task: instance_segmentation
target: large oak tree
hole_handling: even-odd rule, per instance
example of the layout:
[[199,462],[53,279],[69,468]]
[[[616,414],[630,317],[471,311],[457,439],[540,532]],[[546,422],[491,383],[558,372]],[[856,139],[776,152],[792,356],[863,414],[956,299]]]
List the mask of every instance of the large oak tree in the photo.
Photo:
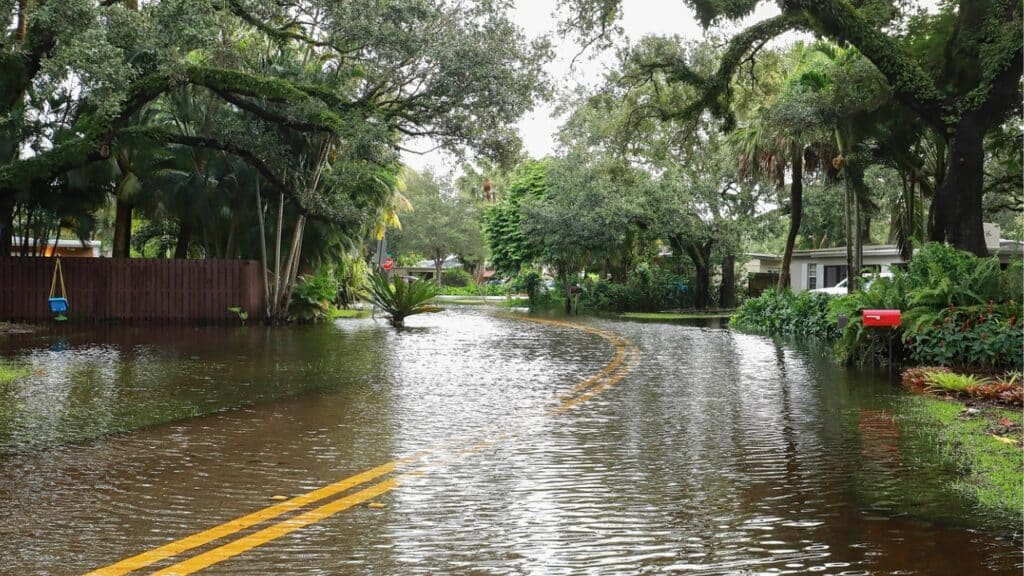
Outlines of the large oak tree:
[[[666,116],[695,117],[706,109],[728,122],[731,118],[732,80],[744,63],[750,61],[769,40],[791,31],[805,31],[857,49],[882,72],[894,97],[947,143],[945,170],[935,191],[930,237],[981,255],[986,254],[983,227],[984,137],[1021,111],[1022,41],[1022,3],[1014,0],[945,0],[934,15],[913,10],[910,2],[879,0],[775,0],[779,14],[754,24],[732,36],[713,74],[702,74],[684,58],[652,58],[644,63],[648,71],[659,68],[678,82],[698,87],[701,95],[693,101],[664,112]],[[608,35],[621,11],[622,0],[562,0],[572,15],[565,27],[577,30],[588,42]],[[762,3],[757,0],[685,0],[704,26],[746,18]]]

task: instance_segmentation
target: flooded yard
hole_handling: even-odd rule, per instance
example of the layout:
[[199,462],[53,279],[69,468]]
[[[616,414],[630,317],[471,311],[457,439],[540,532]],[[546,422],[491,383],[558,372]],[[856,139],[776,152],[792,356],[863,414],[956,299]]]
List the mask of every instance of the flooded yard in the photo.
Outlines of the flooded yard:
[[402,333],[372,320],[343,320],[332,326],[283,328],[83,328],[0,339],[1,357],[30,363],[32,376],[0,389],[0,574],[80,574],[110,566],[96,573],[231,574],[731,574],[1020,574],[1021,520],[991,517],[953,491],[956,472],[942,463],[929,430],[915,426],[914,403],[880,373],[846,371],[808,351],[721,329],[585,318],[543,323],[487,307],[454,307],[440,314],[412,318]]

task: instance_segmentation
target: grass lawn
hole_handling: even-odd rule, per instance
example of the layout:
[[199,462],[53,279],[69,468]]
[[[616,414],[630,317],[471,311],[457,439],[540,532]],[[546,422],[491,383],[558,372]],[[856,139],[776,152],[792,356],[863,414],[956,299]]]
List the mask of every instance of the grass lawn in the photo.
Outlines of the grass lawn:
[[330,313],[331,319],[366,318],[371,316],[371,310],[367,309],[333,309]]
[[20,364],[14,364],[0,361],[0,385],[8,384],[29,375],[30,373],[28,366]]
[[447,304],[468,305],[486,305],[510,307],[523,306],[527,304],[528,300],[513,298],[510,300],[506,299],[502,300],[485,300],[480,297],[467,296],[463,298],[438,300],[437,303],[443,305]]
[[921,396],[914,399],[920,402],[920,413],[924,422],[937,426],[937,438],[943,453],[960,467],[962,475],[954,487],[973,498],[982,507],[1020,517],[1024,503],[1024,452],[1021,447],[1024,416],[1021,411],[995,407],[968,408],[960,402]]
[[726,319],[730,318],[731,312],[714,312],[700,313],[696,312],[690,313],[666,312],[628,312],[620,315],[620,318],[642,320],[692,320],[713,319],[717,318]]

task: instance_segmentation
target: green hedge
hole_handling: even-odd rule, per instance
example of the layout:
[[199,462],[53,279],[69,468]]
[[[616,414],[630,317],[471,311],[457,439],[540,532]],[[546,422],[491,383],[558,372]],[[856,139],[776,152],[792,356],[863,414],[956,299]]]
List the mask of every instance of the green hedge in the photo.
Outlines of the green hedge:
[[[905,271],[895,270],[892,278],[877,278],[868,290],[841,297],[833,297],[805,292],[799,294],[768,292],[745,302],[730,321],[734,328],[770,335],[810,337],[833,343],[838,357],[845,362],[865,362],[872,360],[871,353],[885,350],[890,333],[864,327],[861,318],[864,309],[898,309],[903,311],[902,327],[896,331],[897,353],[911,363],[963,367],[979,367],[1002,370],[1021,369],[1024,328],[1019,320],[1023,291],[1021,262],[1016,262],[1003,271],[997,258],[980,258],[942,244],[930,244],[917,252]],[[836,327],[839,316],[846,316],[850,321],[841,333]]]
[[795,294],[790,291],[778,292],[770,290],[755,298],[746,300],[730,319],[730,326],[742,330],[769,335],[787,336],[817,339],[829,342],[835,341],[839,335],[836,322],[829,312],[832,299],[826,294],[807,292]]

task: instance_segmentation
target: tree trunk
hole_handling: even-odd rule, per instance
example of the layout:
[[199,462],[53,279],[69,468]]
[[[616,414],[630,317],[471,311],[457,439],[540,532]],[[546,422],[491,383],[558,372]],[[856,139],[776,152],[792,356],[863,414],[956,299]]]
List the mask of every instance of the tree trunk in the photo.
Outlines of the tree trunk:
[[802,218],[803,170],[803,145],[794,142],[791,152],[792,180],[790,190],[790,220],[779,278],[778,290],[782,291],[791,287],[790,267],[793,253]]
[[275,304],[275,321],[283,320],[287,314],[289,304],[298,269],[298,261],[300,257],[304,229],[305,217],[300,214],[297,219],[293,232],[292,242],[283,271],[283,277],[279,279],[278,300]]
[[12,253],[14,210],[13,204],[5,204],[0,204],[0,256],[10,256]]
[[28,24],[28,8],[29,0],[18,0],[18,12],[16,28],[16,40],[19,44],[25,41],[27,36]]
[[[853,268],[848,270],[848,274],[850,278],[848,285],[851,291],[860,289],[861,280],[861,273],[863,266],[863,254],[864,232],[862,209],[859,192],[861,191],[859,186],[855,188],[854,197],[854,222],[855,228],[853,260]],[[858,171],[858,177],[863,176]],[[859,178],[856,182],[861,182]]]
[[568,315],[572,313],[572,297],[568,281],[568,272],[564,269],[560,267],[557,273],[563,291],[564,305],[565,313]]
[[696,283],[694,297],[694,307],[700,309],[705,309],[708,307],[710,298],[710,257],[712,242],[708,242],[704,244],[691,244],[687,245],[686,250],[694,264],[696,271]]
[[239,211],[237,208],[232,211],[232,215],[230,223],[228,236],[225,247],[224,254],[224,259],[233,259],[237,248],[236,243],[238,223],[238,217]]
[[130,252],[131,230],[133,205],[119,197],[116,202],[116,211],[114,229],[113,249],[112,254],[114,258],[130,258]]
[[274,268],[274,278],[272,296],[270,308],[270,316],[276,320],[279,312],[279,300],[281,285],[281,258],[283,226],[284,198],[284,193],[280,192],[279,199],[276,228]]
[[929,234],[931,241],[947,242],[958,248],[983,257],[988,255],[984,237],[982,200],[984,153],[983,145],[985,128],[975,114],[966,114],[957,125],[949,147],[946,177],[936,190],[933,204],[934,216]]
[[192,231],[192,225],[187,222],[181,222],[179,228],[179,232],[174,254],[173,259],[188,259],[188,251],[191,239]]
[[719,307],[725,309],[731,309],[736,307],[735,255],[725,255],[722,260],[722,268],[719,303]]
[[264,319],[269,318],[270,291],[268,273],[268,264],[264,218],[264,214],[261,195],[259,178],[256,179],[256,191],[257,209],[256,214],[258,219],[258,223],[260,243],[260,257],[262,273],[264,292],[265,306],[264,311]]

